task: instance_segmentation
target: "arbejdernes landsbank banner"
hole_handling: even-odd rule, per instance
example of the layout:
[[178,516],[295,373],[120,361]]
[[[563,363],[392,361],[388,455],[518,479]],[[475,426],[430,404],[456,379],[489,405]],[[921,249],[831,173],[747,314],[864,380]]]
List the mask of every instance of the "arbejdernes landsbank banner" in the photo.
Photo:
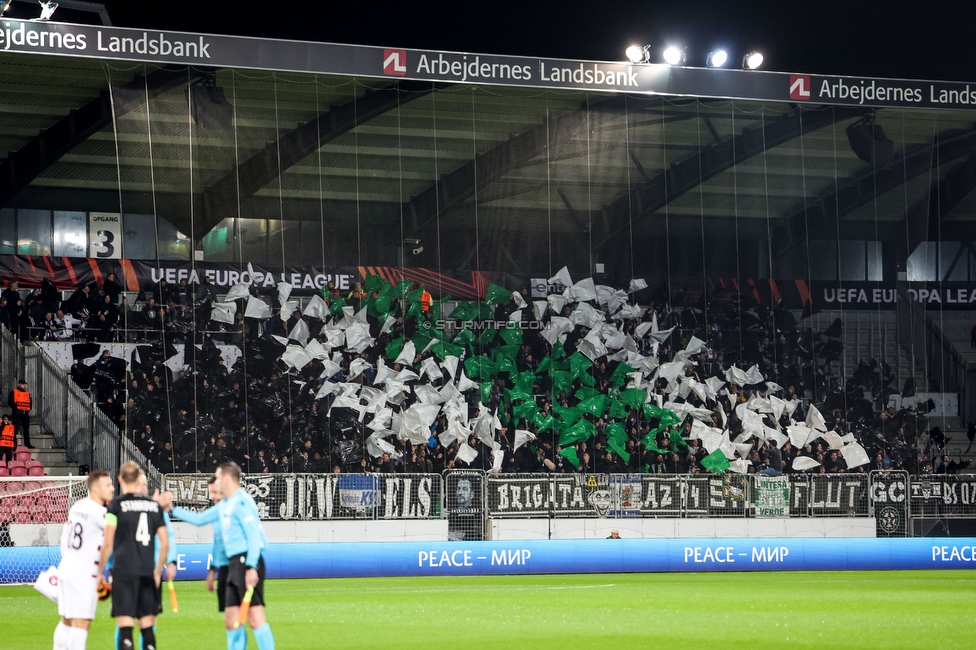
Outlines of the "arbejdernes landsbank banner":
[[731,98],[851,106],[947,108],[976,108],[976,84],[930,81],[857,78],[727,69],[676,67],[660,64],[637,64],[475,54],[294,41],[30,21],[4,20],[0,22],[0,51],[197,66],[224,67],[441,82],[720,98]]

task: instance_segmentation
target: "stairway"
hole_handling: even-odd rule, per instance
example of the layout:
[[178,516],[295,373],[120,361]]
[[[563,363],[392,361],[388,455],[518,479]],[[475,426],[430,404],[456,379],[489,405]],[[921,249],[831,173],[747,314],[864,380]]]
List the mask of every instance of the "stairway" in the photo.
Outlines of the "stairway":
[[832,376],[850,378],[857,369],[859,361],[873,358],[888,363],[896,374],[896,390],[900,393],[909,378],[915,378],[916,385],[924,389],[925,384],[924,350],[914,356],[900,344],[895,311],[836,310],[820,312],[803,322],[804,327],[817,327],[821,332],[827,329],[836,318],[840,318],[843,324],[843,334],[841,339],[844,349],[840,360],[831,363]]
[[79,475],[78,464],[69,462],[63,449],[56,447],[53,435],[46,433],[31,433],[31,442],[35,448],[31,450],[33,459],[43,464],[46,476],[58,476]]

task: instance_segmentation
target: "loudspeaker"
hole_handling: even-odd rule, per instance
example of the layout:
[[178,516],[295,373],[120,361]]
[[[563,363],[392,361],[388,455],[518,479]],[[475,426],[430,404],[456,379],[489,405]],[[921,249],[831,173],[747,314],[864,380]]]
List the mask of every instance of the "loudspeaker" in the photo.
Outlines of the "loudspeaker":
[[852,150],[860,160],[878,165],[887,164],[893,159],[893,153],[894,143],[885,135],[881,126],[873,123],[861,120],[852,124],[845,130]]

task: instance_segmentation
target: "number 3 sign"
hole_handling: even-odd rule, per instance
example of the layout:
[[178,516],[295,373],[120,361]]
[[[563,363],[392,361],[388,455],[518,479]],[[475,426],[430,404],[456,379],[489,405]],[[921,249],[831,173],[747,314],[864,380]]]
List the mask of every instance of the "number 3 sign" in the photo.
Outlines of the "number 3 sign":
[[116,213],[108,213],[90,212],[89,217],[89,256],[94,258],[109,259],[121,258],[122,254],[121,238],[122,226],[121,215]]

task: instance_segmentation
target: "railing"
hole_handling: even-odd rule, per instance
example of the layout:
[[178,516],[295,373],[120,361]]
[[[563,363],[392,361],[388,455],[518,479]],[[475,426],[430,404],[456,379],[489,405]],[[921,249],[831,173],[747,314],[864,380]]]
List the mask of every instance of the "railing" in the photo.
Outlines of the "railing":
[[[348,519],[363,520],[447,519],[449,540],[484,539],[490,519],[563,519],[786,518],[875,518],[878,537],[930,536],[937,521],[968,520],[976,525],[976,475],[943,475],[911,476],[903,471],[874,471],[869,474],[811,474],[770,477],[759,475],[565,474],[490,474],[477,470],[459,470],[436,474],[249,474],[242,479],[242,485],[256,500],[262,519],[319,521]],[[174,504],[195,510],[210,506],[206,474],[172,474],[162,477],[162,487],[174,493]]]
[[151,487],[161,485],[161,475],[131,442],[121,436],[116,425],[97,407],[90,394],[79,388],[64,371],[42,350],[34,344],[22,344],[9,330],[1,329],[0,334],[0,372],[4,387],[15,385],[19,378],[26,379],[33,403],[32,417],[40,417],[41,429],[53,435],[56,446],[63,447],[68,460],[91,469],[102,469],[114,476],[123,462],[133,460],[145,471]]

